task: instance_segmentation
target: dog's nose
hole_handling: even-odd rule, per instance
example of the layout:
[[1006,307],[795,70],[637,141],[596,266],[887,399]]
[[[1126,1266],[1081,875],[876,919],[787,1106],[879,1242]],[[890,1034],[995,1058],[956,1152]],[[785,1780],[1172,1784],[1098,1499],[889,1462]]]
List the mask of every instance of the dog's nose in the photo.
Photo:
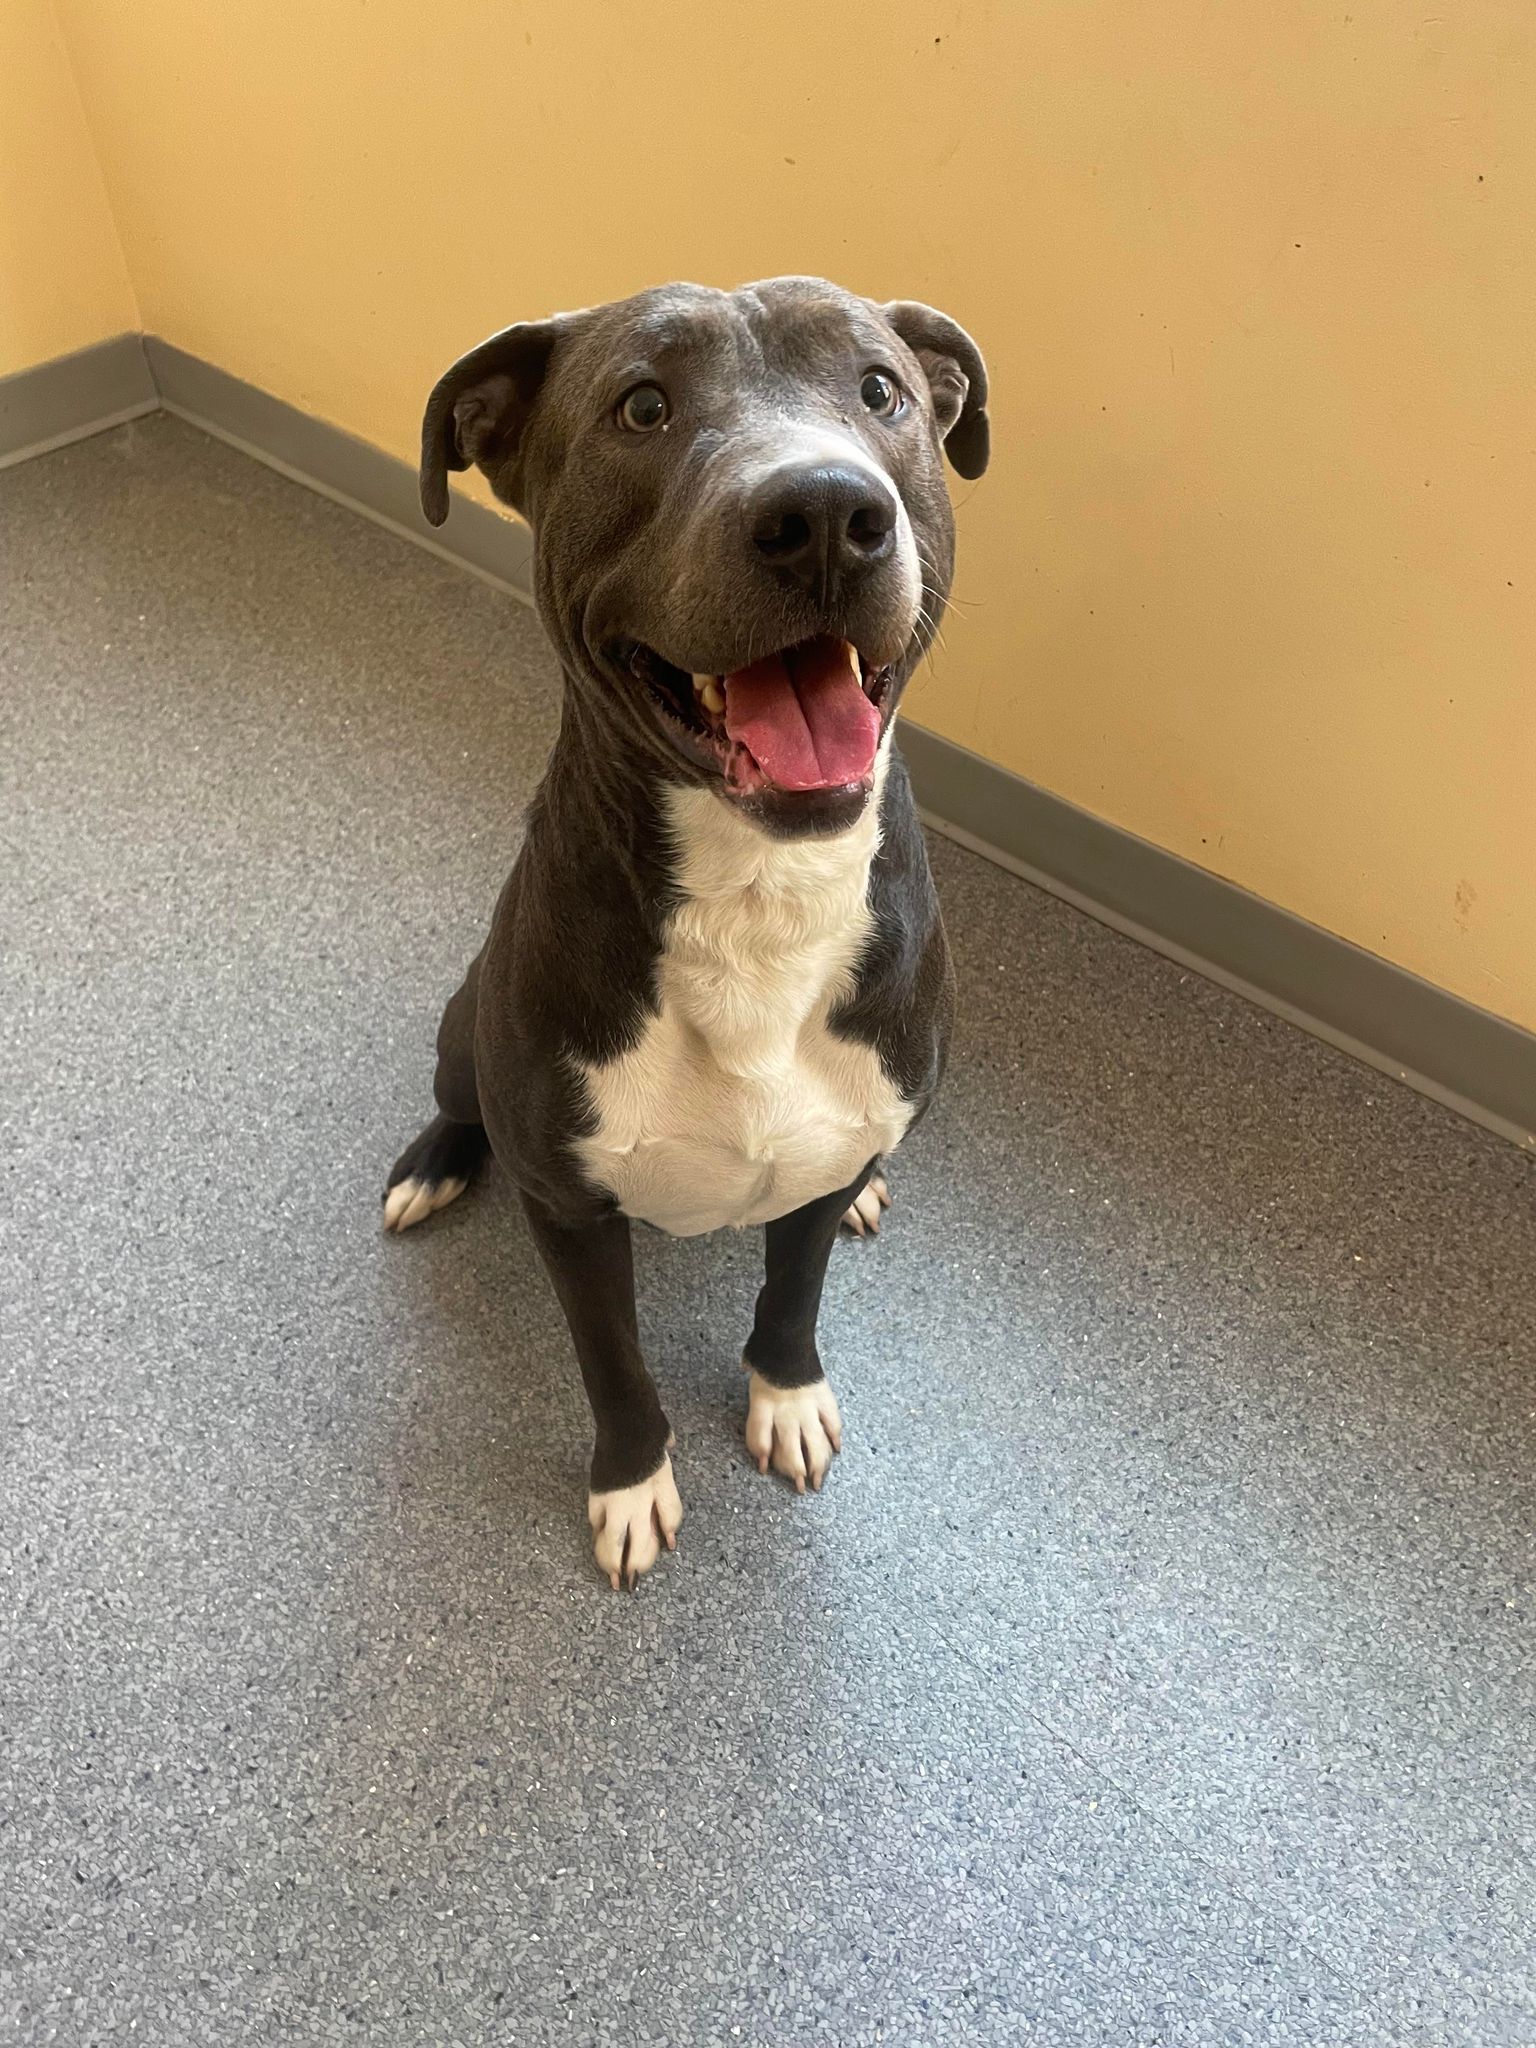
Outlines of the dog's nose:
[[893,551],[896,522],[895,495],[875,476],[853,465],[796,465],[776,472],[757,489],[749,506],[750,539],[760,556],[807,586],[827,591],[879,563]]

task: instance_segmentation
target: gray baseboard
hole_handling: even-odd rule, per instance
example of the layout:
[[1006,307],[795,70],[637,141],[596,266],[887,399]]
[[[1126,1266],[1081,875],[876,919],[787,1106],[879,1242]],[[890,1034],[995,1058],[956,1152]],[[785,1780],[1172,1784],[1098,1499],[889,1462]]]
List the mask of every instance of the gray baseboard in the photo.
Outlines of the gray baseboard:
[[924,816],[934,828],[1157,950],[1518,1144],[1536,1148],[1536,1035],[1094,815],[931,732],[904,724],[901,743]]
[[154,336],[146,339],[148,359],[162,406],[273,468],[530,602],[532,547],[527,528],[456,492],[446,540],[425,519],[420,508],[416,472],[403,461]]
[[0,469],[159,409],[160,400],[147,362],[143,337],[126,333],[0,379]]
[[[1517,1144],[1536,1148],[1536,1036],[1503,1020],[917,726],[903,724],[902,744],[923,813],[933,828]],[[52,446],[161,405],[284,474],[529,602],[533,550],[526,528],[456,493],[450,523],[438,533],[420,515],[415,473],[408,464],[156,338],[126,337],[0,383],[0,462]],[[24,387],[8,416],[4,400],[11,386]]]

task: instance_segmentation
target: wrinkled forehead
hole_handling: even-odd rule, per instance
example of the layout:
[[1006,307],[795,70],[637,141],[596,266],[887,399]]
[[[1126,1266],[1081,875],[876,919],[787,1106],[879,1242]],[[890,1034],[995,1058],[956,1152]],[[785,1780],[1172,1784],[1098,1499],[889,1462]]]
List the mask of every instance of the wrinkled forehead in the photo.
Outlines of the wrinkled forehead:
[[729,293],[693,285],[668,285],[598,310],[561,372],[561,384],[609,385],[648,375],[736,387],[757,383],[814,382],[835,369],[845,373],[850,356],[861,352],[888,357],[896,340],[870,303],[819,280],[785,278],[749,285]]

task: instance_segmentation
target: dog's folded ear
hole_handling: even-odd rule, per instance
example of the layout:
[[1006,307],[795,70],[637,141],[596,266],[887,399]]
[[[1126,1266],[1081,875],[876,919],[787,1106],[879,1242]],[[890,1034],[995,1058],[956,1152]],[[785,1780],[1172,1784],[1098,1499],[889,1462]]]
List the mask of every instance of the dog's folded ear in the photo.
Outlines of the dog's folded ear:
[[439,380],[429,396],[423,420],[419,486],[423,511],[431,525],[442,525],[449,510],[448,472],[479,466],[488,474],[499,495],[520,509],[517,455],[556,346],[569,327],[572,315],[513,326],[490,337],[457,361]]
[[981,353],[972,339],[952,318],[924,303],[898,300],[879,308],[881,315],[915,354],[926,375],[946,455],[957,473],[968,480],[980,477],[987,468],[990,446],[987,374]]

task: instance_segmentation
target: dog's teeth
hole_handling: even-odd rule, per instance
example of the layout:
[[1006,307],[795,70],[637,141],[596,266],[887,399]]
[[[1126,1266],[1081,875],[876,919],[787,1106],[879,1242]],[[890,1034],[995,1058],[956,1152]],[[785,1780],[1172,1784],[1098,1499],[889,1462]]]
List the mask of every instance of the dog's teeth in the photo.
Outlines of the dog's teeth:
[[862,662],[857,649],[850,643],[844,642],[845,654],[849,662],[854,679],[862,683]]
[[724,713],[726,706],[725,696],[716,677],[711,676],[701,679],[694,679],[702,702],[711,713],[718,715]]

